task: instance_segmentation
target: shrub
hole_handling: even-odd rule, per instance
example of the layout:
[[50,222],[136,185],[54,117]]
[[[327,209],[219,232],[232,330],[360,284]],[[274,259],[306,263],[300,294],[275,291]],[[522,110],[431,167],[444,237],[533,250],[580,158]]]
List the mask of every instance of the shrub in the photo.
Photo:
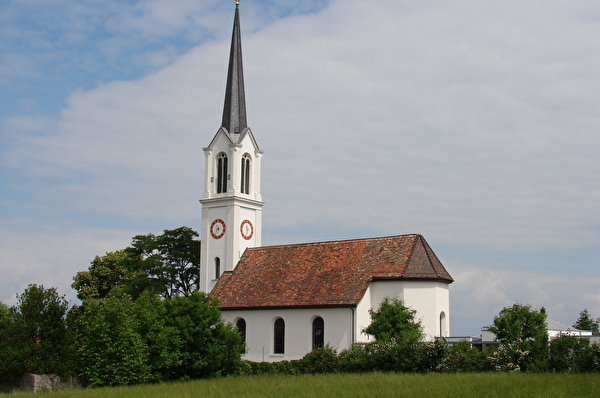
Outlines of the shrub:
[[523,370],[530,353],[526,348],[522,341],[502,342],[489,358],[495,370],[509,372],[519,371]]
[[484,352],[472,347],[468,341],[462,341],[449,347],[447,354],[438,367],[439,370],[445,372],[474,372],[492,370],[492,366],[488,358],[488,354]]
[[339,363],[336,351],[328,345],[324,347],[315,349],[307,354],[305,356],[301,361],[302,369],[303,373],[309,373],[313,374],[318,373],[331,373],[339,371]]

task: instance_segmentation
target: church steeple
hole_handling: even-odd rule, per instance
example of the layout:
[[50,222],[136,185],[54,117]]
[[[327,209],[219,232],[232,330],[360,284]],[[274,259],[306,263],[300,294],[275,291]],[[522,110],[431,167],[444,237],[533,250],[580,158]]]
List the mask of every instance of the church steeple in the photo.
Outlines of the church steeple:
[[223,272],[232,271],[246,248],[260,246],[262,233],[262,210],[263,204],[261,194],[261,160],[263,152],[259,147],[251,130],[247,125],[242,64],[239,5],[237,0],[235,13],[226,88],[226,93],[222,124],[208,146],[203,149],[205,156],[205,188],[201,199],[202,211],[200,277],[200,290],[209,293]]
[[222,125],[230,134],[237,133],[242,133],[247,126],[243,73],[241,40],[239,10],[239,1],[236,1],[236,5],[232,36],[228,70],[223,114]]

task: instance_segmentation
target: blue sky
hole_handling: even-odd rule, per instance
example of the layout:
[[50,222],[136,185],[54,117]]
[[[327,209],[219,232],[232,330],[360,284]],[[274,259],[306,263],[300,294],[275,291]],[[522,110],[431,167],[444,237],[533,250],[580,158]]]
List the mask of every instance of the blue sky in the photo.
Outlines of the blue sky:
[[[597,158],[600,147],[600,6],[586,1],[540,1],[485,4],[476,1],[440,2],[288,1],[242,1],[241,10],[248,121],[265,154],[263,160],[264,244],[273,244],[413,233],[422,233],[456,281],[451,287],[451,333],[474,336],[502,307],[517,302],[547,307],[550,316],[570,325],[584,307],[600,318],[600,162]],[[219,128],[234,1],[71,1],[36,2],[21,0],[0,3],[0,273],[0,300],[9,303],[31,282],[55,287],[72,300],[71,278],[97,255],[127,247],[132,236],[186,225],[199,230],[203,167],[203,149]]]

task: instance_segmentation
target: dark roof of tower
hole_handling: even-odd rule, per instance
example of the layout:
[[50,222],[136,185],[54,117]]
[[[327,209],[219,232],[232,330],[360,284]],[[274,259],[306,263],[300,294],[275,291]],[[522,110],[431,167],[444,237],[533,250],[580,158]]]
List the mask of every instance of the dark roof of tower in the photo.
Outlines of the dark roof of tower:
[[236,5],[231,44],[225,96],[222,125],[230,134],[237,133],[242,133],[247,128],[245,99],[243,74],[241,40],[239,10],[239,5],[236,1]]
[[425,280],[449,283],[454,281],[421,235],[412,234],[386,237],[250,248],[246,250],[233,272],[227,272],[222,275],[211,293],[220,299],[222,309],[236,309],[302,307],[356,306],[364,295],[370,283],[377,280]]

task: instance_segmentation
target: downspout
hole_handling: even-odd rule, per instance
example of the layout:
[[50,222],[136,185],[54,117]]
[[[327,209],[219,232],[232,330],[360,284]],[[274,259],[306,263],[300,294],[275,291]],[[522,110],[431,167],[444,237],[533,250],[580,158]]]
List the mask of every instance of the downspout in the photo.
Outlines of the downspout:
[[355,307],[351,307],[351,348],[355,343]]

